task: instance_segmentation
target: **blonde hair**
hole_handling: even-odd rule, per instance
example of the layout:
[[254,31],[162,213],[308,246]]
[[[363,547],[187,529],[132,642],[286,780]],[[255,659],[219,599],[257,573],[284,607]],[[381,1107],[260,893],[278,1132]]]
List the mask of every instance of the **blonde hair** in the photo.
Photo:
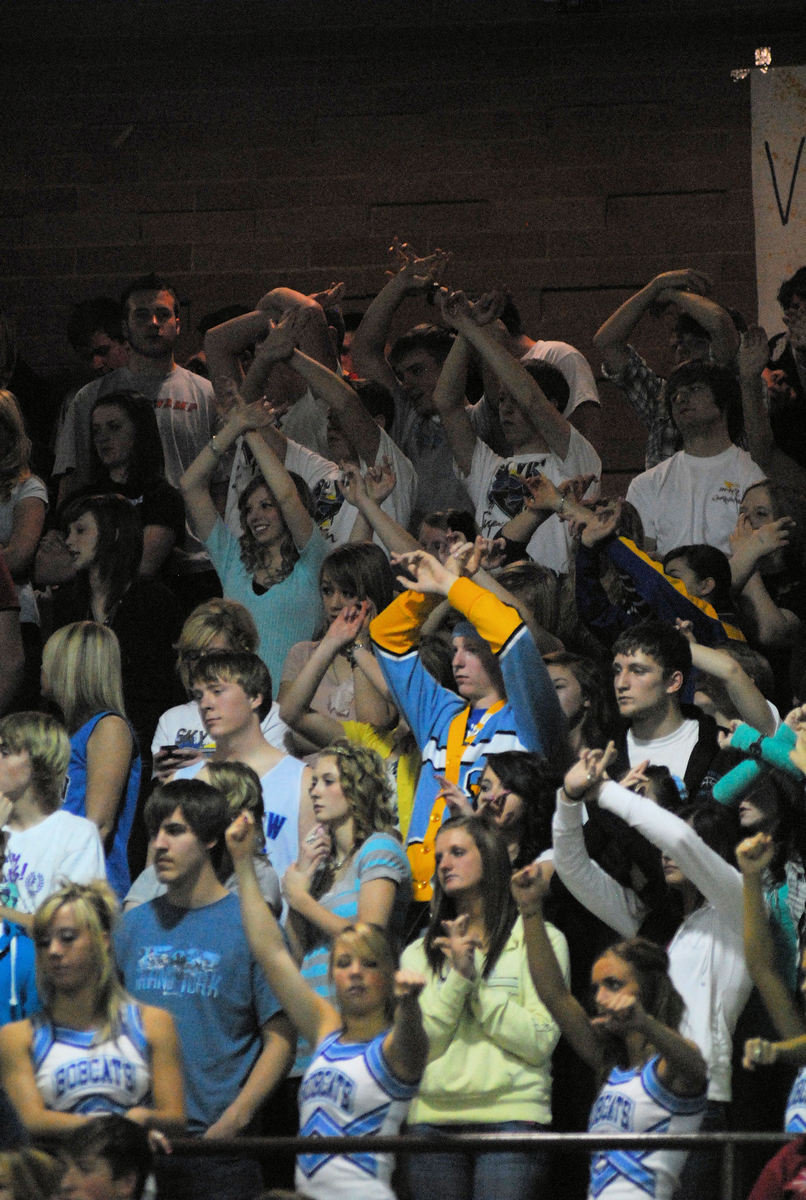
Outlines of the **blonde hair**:
[[222,635],[226,637],[232,650],[255,653],[260,638],[254,620],[245,606],[236,601],[219,597],[214,597],[196,607],[184,622],[176,647],[179,676],[185,689],[190,690],[189,676],[192,663],[199,654],[207,651],[214,639]]
[[74,731],[98,712],[107,709],[125,717],[120,648],[117,636],[111,629],[90,620],[64,626],[51,635],[43,649],[42,664],[52,696],[62,711],[68,729]]
[[376,960],[378,970],[385,975],[389,987],[385,1006],[387,1018],[391,1019],[394,1010],[393,983],[398,964],[397,954],[388,931],[379,925],[367,922],[355,922],[345,927],[333,939],[330,950],[328,976],[331,981],[339,945],[347,944],[348,948],[359,954],[364,954]]
[[263,811],[263,799],[261,782],[255,771],[243,762],[209,762],[206,766],[205,774],[208,782],[225,796],[227,803],[229,816],[233,817],[243,810],[247,810],[262,819]]
[[29,477],[30,468],[31,442],[26,433],[23,418],[14,395],[5,388],[0,388],[0,500],[7,501],[14,487],[21,481]]
[[[210,785],[223,795],[227,804],[227,820],[231,822],[240,812],[247,811],[254,817],[256,837],[261,848],[258,857],[262,856],[265,849],[265,840],[263,833],[265,812],[261,782],[255,771],[243,762],[209,762],[205,769],[205,776]],[[234,868],[226,844],[222,838],[222,854],[217,873],[222,881],[229,877]]]
[[70,741],[64,728],[54,717],[39,712],[21,712],[7,715],[0,720],[0,743],[14,753],[28,752],[31,764],[33,788],[41,805],[50,811],[58,809],[62,800],[71,751]]
[[47,977],[42,951],[47,942],[50,924],[58,911],[67,904],[72,907],[77,924],[88,931],[92,945],[97,973],[97,990],[96,1011],[101,1015],[103,1023],[96,1035],[99,1041],[116,1036],[120,1030],[120,1007],[129,998],[119,979],[111,946],[111,937],[119,915],[119,903],[113,891],[105,881],[98,880],[88,884],[67,883],[52,894],[37,908],[33,920],[32,936],[37,948],[36,971],[37,988],[44,1012],[49,1013],[54,991]]
[[324,758],[332,758],[336,761],[342,790],[351,807],[355,830],[355,848],[361,845],[373,831],[393,831],[394,821],[391,809],[391,791],[383,761],[373,749],[340,739],[324,749],[316,757],[315,764]]

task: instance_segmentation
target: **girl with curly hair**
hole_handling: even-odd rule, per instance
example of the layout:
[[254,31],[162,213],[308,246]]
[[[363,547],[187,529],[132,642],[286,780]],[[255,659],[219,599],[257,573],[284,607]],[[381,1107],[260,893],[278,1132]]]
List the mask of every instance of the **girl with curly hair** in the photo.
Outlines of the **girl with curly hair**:
[[[207,444],[181,478],[180,485],[192,525],[209,552],[225,596],[243,602],[255,620],[260,636],[258,653],[268,667],[273,680],[279,680],[287,652],[296,642],[311,638],[321,622],[322,609],[317,585],[319,570],[329,547],[312,518],[310,497],[304,482],[290,473],[259,431],[275,422],[275,413],[266,403],[235,404],[221,430]],[[220,517],[211,494],[211,482],[221,459],[241,438],[254,458],[256,474],[240,495],[238,506],[242,529],[240,540],[233,535]],[[278,334],[274,328],[265,340],[264,347]]]
[[[285,927],[305,980],[322,996],[330,996],[328,964],[331,941],[355,920],[388,929],[394,939],[400,936],[411,893],[410,871],[404,850],[393,828],[389,786],[382,759],[370,749],[341,740],[326,749],[313,761],[310,794],[318,823],[300,847],[299,860],[283,875],[283,893],[290,910]],[[309,1058],[310,1048],[303,1044],[298,1052],[295,1073],[301,1073]]]

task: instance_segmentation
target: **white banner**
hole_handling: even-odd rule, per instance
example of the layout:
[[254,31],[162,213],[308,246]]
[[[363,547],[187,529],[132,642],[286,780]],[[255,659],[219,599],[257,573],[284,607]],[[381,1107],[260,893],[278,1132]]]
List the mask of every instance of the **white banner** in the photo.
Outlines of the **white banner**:
[[781,310],[775,299],[780,283],[806,262],[806,65],[752,72],[752,148],[757,282],[759,322],[770,336],[783,329]]

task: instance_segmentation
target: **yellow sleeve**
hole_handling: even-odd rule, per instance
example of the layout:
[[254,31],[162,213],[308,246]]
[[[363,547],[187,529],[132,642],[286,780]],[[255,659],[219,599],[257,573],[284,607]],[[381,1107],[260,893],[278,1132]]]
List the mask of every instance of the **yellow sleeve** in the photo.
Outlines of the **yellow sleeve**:
[[489,591],[466,577],[461,577],[451,586],[448,597],[451,605],[466,617],[490,646],[493,653],[498,654],[516,631],[524,624],[517,610],[503,602]]
[[442,597],[435,595],[427,595],[409,590],[396,597],[370,624],[370,633],[373,640],[380,648],[393,654],[403,654],[408,652],[418,644],[420,627],[430,612],[440,601]]

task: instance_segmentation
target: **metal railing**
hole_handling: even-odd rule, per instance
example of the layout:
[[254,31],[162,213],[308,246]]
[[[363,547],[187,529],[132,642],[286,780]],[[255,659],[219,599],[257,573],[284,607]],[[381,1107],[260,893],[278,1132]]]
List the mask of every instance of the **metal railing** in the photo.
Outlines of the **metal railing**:
[[590,1154],[593,1150],[609,1148],[652,1150],[665,1149],[719,1151],[721,1158],[721,1185],[718,1195],[707,1200],[745,1200],[738,1192],[739,1181],[738,1162],[743,1149],[762,1145],[768,1147],[770,1159],[784,1143],[793,1139],[793,1135],[781,1133],[737,1132],[700,1133],[671,1135],[651,1134],[614,1134],[606,1137],[589,1133],[451,1133],[447,1130],[438,1136],[370,1136],[346,1139],[342,1137],[254,1137],[229,1140],[171,1139],[174,1152],[203,1156],[222,1154],[252,1157],[261,1161],[274,1157],[278,1152],[299,1153],[343,1152],[359,1143],[361,1149],[396,1155],[444,1152],[447,1147],[473,1155],[478,1152],[548,1150],[563,1154]]

